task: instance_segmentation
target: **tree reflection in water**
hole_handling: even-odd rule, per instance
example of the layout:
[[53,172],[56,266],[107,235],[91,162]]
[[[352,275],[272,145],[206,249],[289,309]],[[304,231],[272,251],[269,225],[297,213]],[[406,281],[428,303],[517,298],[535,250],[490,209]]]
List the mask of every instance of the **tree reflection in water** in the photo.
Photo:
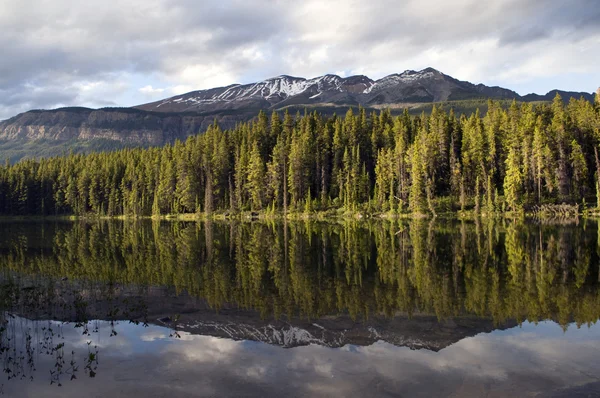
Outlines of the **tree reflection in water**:
[[[358,321],[379,317],[433,315],[440,320],[470,316],[492,320],[497,325],[509,322],[553,320],[566,329],[570,323],[591,325],[600,318],[599,234],[596,222],[585,221],[581,224],[551,224],[490,220],[467,221],[418,219],[410,221],[367,221],[270,223],[256,222],[154,222],[0,223],[0,356],[7,379],[33,377],[37,355],[50,355],[57,361],[49,380],[58,384],[84,374],[94,377],[98,364],[98,348],[92,343],[98,319],[111,321],[111,336],[117,335],[119,320],[148,325],[148,302],[154,300],[153,287],[162,286],[173,289],[173,298],[180,294],[197,298],[215,311],[234,307],[258,312],[263,319],[313,319],[340,314]],[[86,353],[64,352],[62,328],[74,326],[89,338]],[[177,306],[170,306],[161,320],[173,328],[172,336],[177,336]],[[33,329],[19,317],[48,322]]]

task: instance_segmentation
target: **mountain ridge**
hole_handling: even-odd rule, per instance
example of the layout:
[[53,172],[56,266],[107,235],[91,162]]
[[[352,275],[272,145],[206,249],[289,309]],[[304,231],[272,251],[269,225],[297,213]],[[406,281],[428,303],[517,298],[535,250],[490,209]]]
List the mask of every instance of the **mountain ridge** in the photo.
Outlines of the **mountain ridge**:
[[593,102],[593,94],[585,92],[574,92],[558,90],[552,90],[544,95],[532,93],[522,96],[512,90],[497,86],[488,86],[481,83],[476,84],[456,79],[430,67],[419,71],[407,70],[401,73],[394,73],[375,80],[363,75],[343,77],[333,74],[327,74],[308,79],[289,75],[281,75],[253,83],[243,84],[235,84],[203,90],[197,90],[133,107],[137,109],[161,112],[204,112],[219,109],[241,109],[245,108],[278,109],[289,105],[331,103],[338,105],[357,106],[368,106],[405,103],[423,103],[482,98],[501,99],[513,99],[521,101],[542,101],[551,100],[557,92],[567,98],[573,97],[578,98],[582,96],[588,100]]
[[[485,100],[550,101],[557,92],[565,99],[582,97],[593,102],[592,93],[553,90],[544,95],[528,94],[524,96],[505,88],[461,81],[432,68],[426,68],[420,71],[408,70],[375,80],[363,75],[345,77],[329,74],[308,79],[286,75],[281,75],[250,84],[232,84],[227,86],[189,92],[149,103],[126,108],[100,108],[68,107],[49,110],[31,110],[0,122],[0,158],[15,161],[25,157],[43,157],[59,155],[70,151],[79,152],[101,151],[132,146],[158,146],[172,143],[203,131],[216,120],[225,129],[255,117],[260,110],[269,111],[312,109],[326,114],[343,113],[350,107],[363,107],[370,111],[389,107],[395,114],[406,108],[421,113],[438,102],[446,107],[457,106],[464,114],[481,107],[485,113]],[[462,106],[461,101],[473,101],[467,106]]]

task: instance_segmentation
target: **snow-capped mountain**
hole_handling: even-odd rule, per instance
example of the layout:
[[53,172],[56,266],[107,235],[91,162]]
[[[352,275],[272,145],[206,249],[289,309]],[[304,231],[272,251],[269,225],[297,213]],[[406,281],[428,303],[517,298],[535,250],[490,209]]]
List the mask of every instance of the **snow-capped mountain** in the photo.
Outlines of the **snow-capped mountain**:
[[[426,110],[428,104],[439,101],[501,99],[516,99],[520,101],[551,101],[558,92],[564,100],[583,97],[593,102],[593,94],[582,92],[551,91],[544,95],[532,94],[521,96],[512,90],[457,80],[431,67],[418,71],[410,70],[386,76],[377,80],[361,75],[342,77],[330,74],[309,79],[284,75],[249,84],[237,84],[193,92],[130,108],[111,108],[93,109],[73,107],[50,110],[32,110],[0,122],[0,159],[8,158],[14,161],[27,156],[38,157],[60,155],[78,147],[84,152],[134,146],[165,145],[203,131],[217,119],[222,128],[230,128],[257,115],[259,110],[267,111],[289,109],[294,112],[313,108],[325,114],[344,113],[351,107],[362,106],[369,110],[388,107],[398,114],[404,108],[412,109],[415,114]],[[485,101],[474,101],[470,104],[457,104],[461,111],[468,113],[479,107],[485,108]],[[40,146],[34,142],[44,142]]]
[[136,107],[139,109],[162,112],[213,112],[219,110],[226,110],[256,108],[280,108],[290,105],[330,104],[341,105],[376,105],[431,102],[488,97],[510,99],[520,97],[513,91],[497,87],[487,87],[457,80],[432,68],[427,68],[420,71],[408,70],[402,73],[390,75],[374,81],[368,77],[359,75],[345,78],[330,74],[309,79],[284,75],[249,84],[236,84],[224,87],[195,91]]

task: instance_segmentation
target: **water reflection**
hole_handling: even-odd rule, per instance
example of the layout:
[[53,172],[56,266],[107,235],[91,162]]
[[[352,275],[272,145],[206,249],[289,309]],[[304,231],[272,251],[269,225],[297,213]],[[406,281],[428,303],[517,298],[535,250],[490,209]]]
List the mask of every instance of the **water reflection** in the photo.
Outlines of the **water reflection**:
[[[126,324],[119,325],[120,335],[109,337],[111,326],[106,322],[99,322],[94,342],[101,350],[101,370],[96,378],[82,378],[50,389],[47,382],[20,380],[4,386],[6,396],[33,397],[39,396],[60,397],[81,397],[85,391],[94,396],[294,396],[363,396],[368,397],[403,396],[418,397],[459,396],[463,397],[500,396],[565,396],[596,396],[598,389],[596,370],[600,368],[600,328],[569,328],[566,334],[556,323],[544,322],[536,326],[526,322],[519,328],[479,335],[464,339],[438,352],[399,347],[380,341],[368,346],[347,345],[336,350],[314,344],[287,350],[264,344],[182,333],[180,340],[169,339],[169,330],[158,326],[143,327]],[[67,351],[85,349],[87,339],[69,325],[63,325]],[[44,357],[38,366],[39,373],[47,373],[53,366],[52,358]]]
[[[596,352],[598,332],[593,326],[600,317],[599,235],[596,222],[559,225],[505,221],[472,222],[444,220],[415,220],[409,221],[318,223],[313,222],[277,223],[84,222],[80,223],[0,223],[0,358],[12,383],[5,383],[4,389],[40,374],[39,367],[52,361],[49,382],[62,384],[71,378],[117,377],[112,365],[98,367],[98,357],[113,356],[116,345],[133,356],[129,359],[137,364],[139,354],[129,351],[153,341],[144,355],[163,357],[157,350],[169,347],[191,356],[193,342],[201,357],[209,344],[230,345],[245,354],[244,361],[257,362],[262,355],[274,355],[286,361],[295,356],[251,341],[286,347],[309,346],[294,352],[326,354],[338,358],[331,365],[344,380],[313,390],[326,396],[329,388],[336,388],[339,394],[359,381],[372,383],[382,395],[408,383],[402,375],[380,374],[408,366],[409,358],[422,373],[414,375],[413,385],[431,371],[446,390],[476,394],[470,387],[496,385],[505,387],[525,377],[556,388],[595,381],[583,368],[599,370],[598,362],[585,362],[579,355],[580,344],[560,354],[573,357],[569,372],[582,375],[548,384],[555,369],[522,375],[513,361],[557,361],[547,355],[557,344],[572,345],[571,336],[587,336],[590,352]],[[361,354],[352,361],[372,370],[370,381],[355,375],[344,362],[349,354]],[[284,388],[266,376],[260,388]],[[471,337],[493,345],[484,349],[471,343]],[[294,379],[309,383],[299,375],[287,376],[286,389]],[[460,354],[461,360],[450,362],[447,351]],[[531,358],[516,354],[518,347],[531,353]],[[285,364],[290,373],[308,371]],[[483,384],[467,380],[472,371]],[[501,359],[503,370],[489,370]],[[380,359],[366,353],[386,352]],[[278,375],[280,363],[269,371]],[[179,369],[190,378],[194,371]],[[443,364],[443,373],[431,363]],[[248,383],[250,379],[241,377],[236,382]],[[471,357],[470,365],[460,362]]]
[[111,296],[110,287],[119,285],[170,286],[205,300],[212,308],[221,309],[230,305],[259,311],[263,317],[290,317],[317,318],[325,315],[346,313],[354,319],[368,318],[374,314],[421,313],[434,314],[440,319],[466,314],[488,317],[499,323],[510,319],[536,321],[553,318],[563,326],[574,320],[578,325],[595,322],[600,316],[597,224],[559,226],[492,222],[485,224],[461,222],[416,220],[407,224],[390,222],[325,224],[307,223],[282,224],[156,223],[139,223],[21,224],[0,224],[0,269],[33,278],[41,276],[76,281],[86,290],[85,282],[103,282],[106,291],[97,292],[104,297]]

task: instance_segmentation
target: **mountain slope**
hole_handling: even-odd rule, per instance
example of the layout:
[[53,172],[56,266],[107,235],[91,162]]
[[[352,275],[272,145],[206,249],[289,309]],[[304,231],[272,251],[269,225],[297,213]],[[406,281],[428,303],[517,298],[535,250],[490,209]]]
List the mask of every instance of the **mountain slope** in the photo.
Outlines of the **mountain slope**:
[[[522,96],[511,90],[457,80],[430,67],[419,71],[409,70],[374,80],[362,75],[345,77],[330,74],[309,79],[284,75],[249,84],[235,84],[224,87],[195,91],[131,108],[106,108],[102,109],[68,108],[29,111],[0,122],[0,160],[8,158],[13,162],[25,157],[43,157],[57,155],[70,151],[79,152],[101,151],[129,146],[143,146],[164,145],[203,131],[216,119],[223,128],[233,127],[237,123],[254,117],[260,109],[269,111],[288,109],[293,112],[307,108],[326,114],[343,113],[351,106],[364,106],[368,111],[388,107],[396,114],[407,107],[417,113],[430,110],[433,103],[440,104],[444,109],[453,108],[459,113],[469,113],[477,107],[486,110],[486,99],[529,101],[550,101],[555,97],[556,89],[544,95],[532,94]],[[593,94],[558,91],[566,102],[572,97],[593,100]]]
[[[116,149],[131,146],[161,146],[203,131],[214,121],[215,115],[179,114],[151,112],[130,108],[108,108],[96,110],[85,108],[63,108],[49,111],[31,111],[23,113],[0,123],[0,160],[16,161],[24,157],[49,157],[72,151],[76,153]],[[230,115],[224,114],[218,115],[219,122],[226,126],[233,126],[237,122],[255,116],[253,112],[246,114]]]
[[481,84],[477,85],[452,78],[432,68],[427,68],[420,71],[409,70],[399,74],[393,74],[375,81],[365,76],[353,76],[345,78],[335,75],[326,75],[310,79],[284,75],[251,84],[230,86],[205,90],[195,91],[152,103],[140,105],[135,108],[149,111],[164,112],[211,112],[216,110],[249,109],[276,109],[291,105],[302,104],[306,105],[323,104],[377,106],[402,103],[425,103],[479,98],[520,99],[519,95],[513,91],[498,87],[488,87]]
[[591,102],[595,101],[594,100],[594,95],[590,93],[582,92],[577,92],[557,90],[550,90],[547,94],[543,95],[535,94],[534,93],[528,94],[522,97],[522,100],[527,102],[538,101],[551,101],[558,93],[563,99],[567,101],[571,98],[578,98],[582,97]]

